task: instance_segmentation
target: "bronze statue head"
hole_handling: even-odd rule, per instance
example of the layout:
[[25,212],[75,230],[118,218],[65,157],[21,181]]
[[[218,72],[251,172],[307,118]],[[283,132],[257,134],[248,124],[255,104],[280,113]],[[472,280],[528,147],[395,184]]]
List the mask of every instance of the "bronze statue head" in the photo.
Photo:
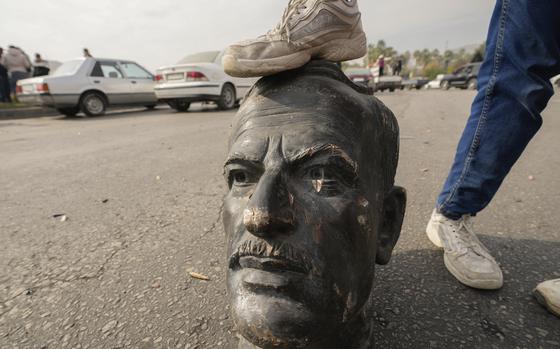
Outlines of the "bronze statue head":
[[326,62],[312,62],[305,67],[260,79],[248,94],[233,123],[225,172],[230,191],[225,199],[223,220],[228,242],[228,292],[234,320],[245,347],[274,348],[369,348],[371,333],[362,316],[373,286],[375,264],[387,264],[399,237],[405,209],[406,194],[402,188],[393,186],[398,161],[399,131],[395,116],[379,101],[348,80],[336,65]]

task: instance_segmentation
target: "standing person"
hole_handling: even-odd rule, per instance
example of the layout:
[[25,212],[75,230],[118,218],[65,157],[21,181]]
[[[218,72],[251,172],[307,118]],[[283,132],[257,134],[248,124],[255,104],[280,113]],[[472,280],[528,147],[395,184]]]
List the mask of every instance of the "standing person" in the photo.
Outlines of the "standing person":
[[393,71],[393,75],[397,76],[401,76],[400,75],[402,71],[402,59],[398,58],[397,62],[395,64]]
[[8,71],[10,78],[10,89],[12,93],[15,93],[16,86],[18,81],[29,77],[29,72],[31,69],[31,63],[28,58],[22,50],[12,45],[10,45],[6,55],[2,56],[2,63]]
[[385,60],[384,55],[380,55],[378,59],[377,64],[379,68],[379,77],[384,76],[385,62]]
[[2,63],[3,63],[3,48],[0,47],[0,102],[11,103],[10,88],[8,72],[6,68]]
[[[541,114],[553,94],[553,88],[549,80],[560,72],[560,22],[557,17],[560,12],[560,0],[498,0],[490,25],[487,41],[487,50],[478,78],[478,93],[472,105],[471,114],[459,143],[453,164],[426,230],[429,238],[435,245],[443,248],[445,266],[456,279],[467,286],[480,289],[497,289],[503,286],[503,275],[499,265],[486,248],[478,239],[471,226],[472,217],[485,208],[490,202],[508,173],[542,124]],[[535,291],[536,298],[553,313],[560,317],[560,280],[552,280],[539,285]]]
[[83,55],[85,58],[89,58],[93,57],[89,51],[89,49],[88,48],[84,48],[83,51]]
[[48,61],[44,60],[39,53],[35,53],[35,59],[33,63],[33,76],[35,77],[40,76],[44,76],[49,74],[50,70],[48,63]]

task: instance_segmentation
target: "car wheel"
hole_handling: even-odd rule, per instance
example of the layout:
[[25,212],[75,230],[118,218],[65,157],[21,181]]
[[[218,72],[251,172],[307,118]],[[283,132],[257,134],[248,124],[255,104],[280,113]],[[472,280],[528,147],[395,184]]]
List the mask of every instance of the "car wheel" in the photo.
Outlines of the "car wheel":
[[104,115],[107,107],[107,103],[104,97],[100,93],[94,92],[87,92],[82,98],[80,104],[80,109],[88,116],[100,116]]
[[146,105],[145,108],[149,110],[154,110],[156,107],[156,105]]
[[441,82],[441,88],[445,90],[449,90],[450,88],[450,86],[449,81],[445,81]]
[[468,88],[470,90],[476,90],[477,88],[477,79],[475,78],[473,78],[468,81],[467,89]]
[[390,88],[389,90],[390,92],[394,92],[395,90],[395,88]]
[[225,84],[222,89],[222,90],[218,104],[219,109],[224,110],[228,110],[234,108],[236,103],[236,93],[235,89],[232,85],[228,84]]
[[188,102],[180,100],[176,100],[172,101],[169,101],[168,104],[169,106],[179,112],[187,112],[190,107],[191,102]]
[[71,108],[58,108],[57,111],[62,114],[68,117],[74,117],[79,112],[79,108],[77,107],[73,107]]

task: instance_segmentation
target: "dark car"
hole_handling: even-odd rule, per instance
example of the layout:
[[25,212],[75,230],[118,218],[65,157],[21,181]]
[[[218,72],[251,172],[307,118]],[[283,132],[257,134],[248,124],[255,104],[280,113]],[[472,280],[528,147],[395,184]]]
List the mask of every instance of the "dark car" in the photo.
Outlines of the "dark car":
[[367,87],[370,81],[374,78],[370,70],[365,68],[353,68],[346,70],[345,73],[351,81],[352,81],[357,84],[360,84]]
[[445,76],[442,80],[441,84],[441,88],[447,90],[452,87],[455,87],[463,89],[467,89],[476,90],[477,86],[478,73],[480,69],[481,63],[472,63],[463,66],[459,68],[451,74]]
[[409,79],[403,80],[402,84],[401,89],[405,89],[405,88],[410,90],[415,89],[419,90],[423,87],[430,82],[430,80],[426,78],[422,77],[414,77]]

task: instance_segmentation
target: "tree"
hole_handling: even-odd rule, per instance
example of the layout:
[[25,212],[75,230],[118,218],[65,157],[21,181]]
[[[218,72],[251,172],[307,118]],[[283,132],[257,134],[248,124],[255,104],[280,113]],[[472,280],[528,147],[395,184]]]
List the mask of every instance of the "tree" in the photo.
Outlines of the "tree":
[[384,40],[380,40],[375,44],[368,44],[368,54],[366,57],[366,61],[365,63],[367,67],[372,66],[377,62],[379,55],[384,55],[385,57],[389,57],[396,56],[398,53],[392,46],[387,46]]

